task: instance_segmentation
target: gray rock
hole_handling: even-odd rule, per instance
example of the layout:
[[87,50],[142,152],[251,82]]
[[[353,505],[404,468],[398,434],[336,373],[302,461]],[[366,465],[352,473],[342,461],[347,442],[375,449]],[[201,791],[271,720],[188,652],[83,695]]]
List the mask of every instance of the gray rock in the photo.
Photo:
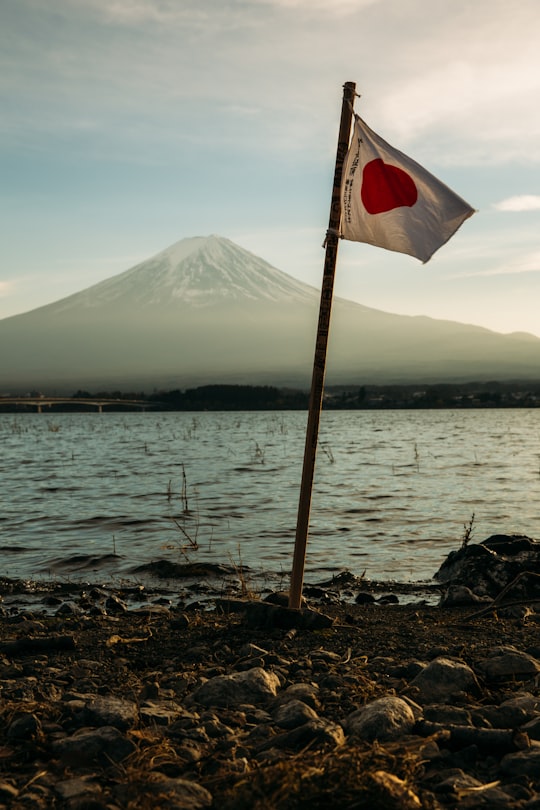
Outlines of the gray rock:
[[77,767],[85,766],[90,762],[100,761],[109,762],[120,762],[135,751],[135,745],[116,728],[106,726],[98,729],[81,729],[76,732],[72,736],[55,741],[52,747],[54,754],[66,765]]
[[193,695],[194,700],[205,706],[234,706],[240,704],[265,704],[275,697],[280,684],[278,677],[273,672],[269,672],[259,667],[227,675],[215,676],[200,686]]
[[379,699],[367,704],[354,712],[347,717],[344,724],[348,734],[370,742],[375,740],[384,741],[396,739],[410,733],[416,721],[414,713],[406,701],[398,697],[388,696]]
[[511,700],[503,703],[498,706],[494,705],[482,706],[475,710],[475,719],[478,724],[478,717],[483,718],[492,728],[509,729],[518,729],[534,717],[534,713],[529,712],[525,705],[519,703],[515,700]]
[[540,741],[540,715],[532,720],[526,723],[521,726],[521,731],[525,732],[531,740]]
[[508,754],[504,756],[501,762],[501,770],[503,774],[511,777],[522,776],[537,778],[540,771],[540,744],[533,742],[530,749]]
[[109,696],[98,696],[87,704],[85,708],[87,723],[89,725],[104,726],[112,726],[121,730],[126,730],[134,726],[138,720],[138,710],[136,704],[130,701],[115,697]]
[[179,708],[173,706],[169,703],[165,702],[153,701],[148,700],[140,707],[139,714],[141,722],[147,725],[166,726],[172,724],[177,718],[179,714]]
[[201,718],[203,721],[203,729],[210,739],[216,739],[232,737],[234,733],[232,729],[224,723],[215,715],[211,715],[206,717]]
[[468,693],[479,694],[480,688],[475,674],[470,667],[461,661],[444,657],[439,657],[434,660],[411,681],[405,692],[412,695],[420,704],[437,702],[442,703],[448,703],[458,698],[464,698]]
[[302,725],[285,733],[271,737],[260,749],[278,748],[299,751],[304,749],[308,746],[327,746],[336,747],[345,744],[345,737],[342,726],[332,721],[321,718],[308,720]]
[[310,720],[317,720],[318,716],[314,709],[303,702],[299,700],[292,699],[278,706],[274,713],[274,722],[280,727],[286,729],[291,729],[302,725]]
[[540,591],[538,577],[526,577],[527,572],[539,573],[540,569],[540,543],[530,538],[520,535],[493,535],[479,544],[470,543],[462,546],[459,550],[451,552],[434,576],[438,581],[456,585],[464,585],[479,594],[495,597],[519,575],[524,575],[511,591],[512,598],[534,598]]
[[501,646],[491,650],[488,657],[477,662],[476,667],[484,678],[489,681],[524,680],[536,677],[540,672],[540,663],[530,655],[511,646]]
[[101,793],[101,787],[96,781],[96,775],[71,778],[57,783],[54,785],[56,791],[64,800],[68,800],[84,796],[87,797],[98,795]]
[[25,713],[16,714],[9,725],[7,731],[7,737],[11,739],[28,740],[35,739],[41,731],[41,723],[38,717],[34,713]]
[[482,782],[470,775],[466,773],[461,769],[456,768],[450,773],[446,773],[441,781],[437,783],[435,787],[436,791],[444,793],[466,791],[471,789],[476,790],[482,787]]
[[451,585],[442,596],[439,603],[440,607],[447,608],[471,605],[476,605],[480,603],[489,603],[493,601],[490,597],[483,597],[478,595],[471,589],[464,585]]
[[424,714],[426,720],[441,724],[447,724],[469,726],[473,725],[472,719],[469,710],[462,707],[447,705],[448,704],[439,705],[435,704],[430,706],[425,707]]
[[112,614],[121,614],[127,612],[128,608],[126,603],[114,594],[111,594],[106,600],[105,604],[106,612]]
[[316,710],[320,705],[319,696],[319,688],[317,684],[303,682],[299,682],[290,685],[284,690],[279,693],[274,704],[280,704],[285,703],[291,700],[299,700]]
[[512,698],[501,703],[501,707],[507,708],[521,708],[526,714],[528,719],[532,719],[540,713],[540,697],[534,695],[528,692],[519,692]]
[[58,608],[55,615],[59,617],[66,616],[73,616],[82,614],[81,610],[78,606],[71,602],[65,602]]

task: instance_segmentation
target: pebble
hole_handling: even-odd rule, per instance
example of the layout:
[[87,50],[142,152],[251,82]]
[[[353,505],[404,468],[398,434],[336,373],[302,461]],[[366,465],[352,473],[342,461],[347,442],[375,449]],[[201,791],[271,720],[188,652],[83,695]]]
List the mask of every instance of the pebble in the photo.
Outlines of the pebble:
[[[209,611],[186,615],[163,605],[130,611],[128,599],[93,590],[92,608],[103,605],[104,615],[57,612],[52,621],[55,634],[77,621],[85,634],[92,621],[103,630],[103,645],[92,653],[67,650],[44,654],[13,654],[0,656],[0,687],[3,703],[1,753],[4,775],[0,783],[0,806],[105,810],[133,807],[208,810],[212,807],[233,810],[236,800],[222,789],[226,782],[246,786],[268,774],[269,784],[256,787],[261,796],[284,781],[298,763],[303,762],[302,780],[322,778],[347,757],[366,757],[350,776],[371,798],[364,806],[410,810],[452,807],[494,810],[540,810],[540,666],[531,637],[528,649],[506,644],[484,645],[462,660],[458,637],[455,644],[417,645],[410,659],[381,643],[378,656],[362,656],[362,621],[346,632],[356,634],[358,650],[331,644],[335,631],[333,621],[322,621],[308,610],[296,628],[284,606],[272,605],[247,617],[244,642],[236,646],[227,634],[229,618],[214,619]],[[161,648],[160,627],[177,636],[193,632],[193,639],[180,658],[172,647]],[[30,635],[45,636],[50,625],[34,619]],[[357,610],[399,610],[403,607],[365,604]],[[291,627],[311,642],[297,649]],[[356,805],[340,795],[331,800],[345,809]],[[10,771],[10,763],[27,762],[27,772]]]
[[433,702],[449,703],[470,693],[479,695],[480,689],[476,675],[470,667],[462,661],[443,657],[438,657],[421,670],[410,683],[407,692],[415,697],[420,703]]
[[367,704],[349,715],[345,721],[345,728],[348,734],[370,742],[377,740],[381,742],[396,739],[410,733],[415,725],[416,719],[411,707],[406,701],[398,697],[387,696]]
[[193,696],[194,701],[205,706],[227,706],[244,703],[265,704],[275,697],[280,684],[279,679],[274,673],[266,671],[259,666],[246,671],[216,676],[207,681],[198,688]]

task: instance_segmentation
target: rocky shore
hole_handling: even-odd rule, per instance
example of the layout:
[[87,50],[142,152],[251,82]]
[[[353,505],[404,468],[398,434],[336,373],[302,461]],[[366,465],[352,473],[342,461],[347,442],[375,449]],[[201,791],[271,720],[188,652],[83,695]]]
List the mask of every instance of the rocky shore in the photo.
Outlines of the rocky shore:
[[231,593],[204,601],[176,597],[168,590],[55,585],[47,587],[0,580],[5,602],[0,621],[0,807],[99,810],[163,808],[239,810],[295,810],[299,808],[385,808],[518,808],[540,810],[540,613],[531,605],[495,603],[459,605],[459,601],[428,604],[422,594],[406,593],[345,578],[338,588],[306,589],[308,603],[300,613],[281,607],[279,595],[262,601]]

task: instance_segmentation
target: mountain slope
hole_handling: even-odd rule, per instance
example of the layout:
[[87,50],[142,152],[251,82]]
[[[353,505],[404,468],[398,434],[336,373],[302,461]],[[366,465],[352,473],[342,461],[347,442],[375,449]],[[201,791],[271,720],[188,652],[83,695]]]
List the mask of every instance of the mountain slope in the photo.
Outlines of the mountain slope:
[[285,303],[292,298],[298,301],[313,302],[319,295],[315,289],[298,281],[228,240],[217,236],[184,239],[132,268],[92,286],[80,292],[27,314],[41,313],[54,316],[84,309],[93,310],[112,307],[126,314],[157,308],[191,309],[230,303],[266,302]]
[[[184,387],[212,382],[309,386],[319,303],[319,290],[298,281],[226,239],[212,236],[185,239],[137,266],[55,303],[0,321],[0,391],[22,391],[34,388],[62,393],[82,388],[149,389],[156,387]],[[338,298],[334,300],[327,372],[328,383],[404,382],[536,378],[540,367],[540,339],[526,334],[502,335],[483,328],[427,318],[393,315]]]

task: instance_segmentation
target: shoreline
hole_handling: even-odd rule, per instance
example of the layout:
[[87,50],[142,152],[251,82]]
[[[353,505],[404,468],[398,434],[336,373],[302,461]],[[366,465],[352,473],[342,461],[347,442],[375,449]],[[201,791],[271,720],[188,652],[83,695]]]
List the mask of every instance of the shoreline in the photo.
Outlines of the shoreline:
[[[241,598],[264,599],[276,591],[269,584],[270,576],[255,573],[245,566],[239,571],[229,564],[177,564],[163,560],[140,567],[140,573],[145,577],[138,578],[134,575],[130,577],[99,576],[70,578],[50,578],[0,577],[0,610],[54,612],[54,608],[62,602],[74,603],[90,591],[98,589],[125,600],[131,608],[140,607],[154,600],[162,604],[167,602],[183,609],[192,604],[202,608],[213,609],[217,600],[225,598]],[[332,577],[316,582],[304,582],[303,596],[319,608],[329,605],[348,604],[360,599],[364,603],[371,601],[383,604],[436,604],[446,587],[433,579],[414,582],[399,582],[392,580],[371,580],[344,570]]]
[[[171,599],[167,587],[113,589],[97,584],[52,583],[53,589],[39,588],[33,609],[3,610],[0,620],[1,755],[0,806],[94,810],[169,808],[200,810],[299,810],[330,807],[390,810],[465,808],[539,810],[540,798],[540,612],[501,605],[477,619],[472,606],[448,608],[428,605],[420,599],[410,604],[384,603],[384,587],[364,603],[308,597],[302,616],[322,617],[318,623],[284,621],[276,604],[231,593],[219,597],[191,591],[192,600]],[[12,586],[12,596],[27,595],[28,582],[0,580],[0,592]]]

